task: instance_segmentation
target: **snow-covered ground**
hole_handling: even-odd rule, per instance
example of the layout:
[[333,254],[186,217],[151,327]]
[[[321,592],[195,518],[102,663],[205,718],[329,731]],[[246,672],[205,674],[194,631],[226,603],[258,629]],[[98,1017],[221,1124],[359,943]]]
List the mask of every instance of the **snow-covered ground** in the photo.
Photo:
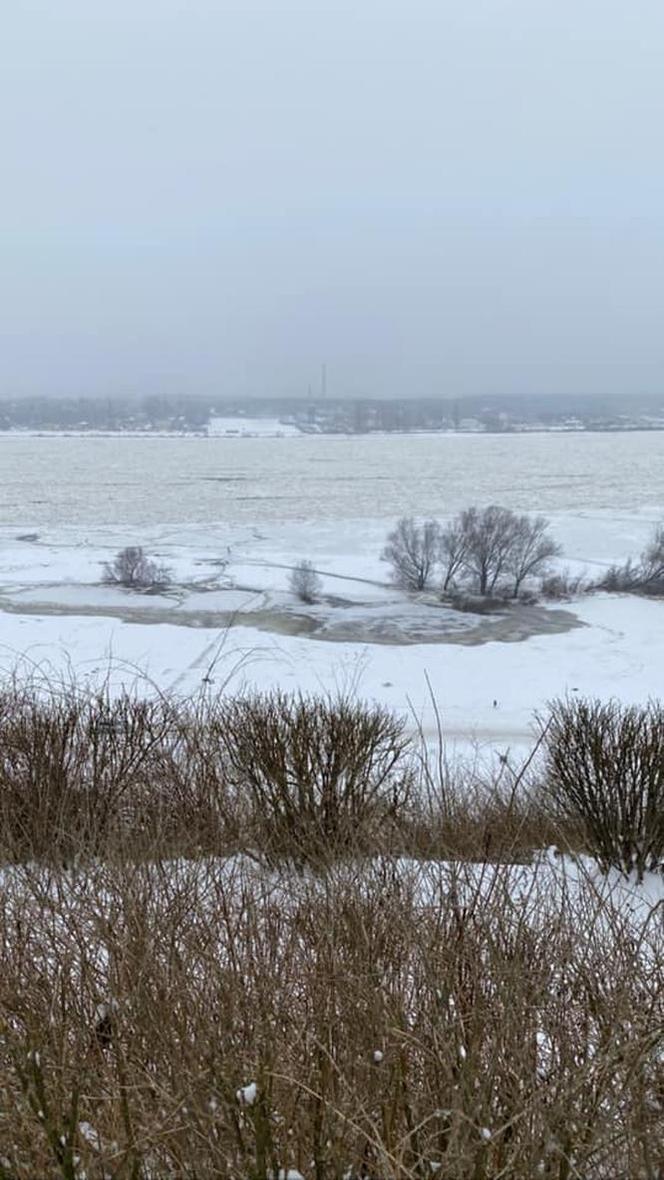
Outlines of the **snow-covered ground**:
[[282,423],[278,418],[248,417],[212,417],[209,423],[207,432],[209,436],[240,437],[293,437],[301,433],[296,426],[288,423]]
[[[309,691],[351,691],[413,716],[433,735],[435,719],[429,686],[437,702],[449,742],[520,750],[531,742],[533,714],[555,695],[577,693],[640,701],[662,694],[661,654],[664,650],[664,603],[623,596],[593,595],[560,605],[572,618],[548,632],[504,637],[491,632],[492,621],[447,611],[432,601],[412,602],[390,585],[387,566],[379,559],[387,528],[382,520],[229,527],[192,525],[136,531],[113,528],[45,530],[37,535],[5,526],[0,535],[0,666],[44,677],[64,675],[91,683],[108,676],[115,686],[140,684],[179,694],[247,686]],[[606,564],[641,550],[651,528],[650,520],[595,513],[592,518],[563,513],[554,518],[554,529],[566,552],[563,564],[595,574]],[[143,543],[150,554],[174,568],[173,590],[161,595],[137,595],[100,584],[103,565],[123,543]],[[294,563],[309,557],[322,576],[324,601],[307,611],[290,593],[288,579]],[[377,626],[389,620],[387,639]],[[314,638],[307,631],[309,625],[320,628]]]

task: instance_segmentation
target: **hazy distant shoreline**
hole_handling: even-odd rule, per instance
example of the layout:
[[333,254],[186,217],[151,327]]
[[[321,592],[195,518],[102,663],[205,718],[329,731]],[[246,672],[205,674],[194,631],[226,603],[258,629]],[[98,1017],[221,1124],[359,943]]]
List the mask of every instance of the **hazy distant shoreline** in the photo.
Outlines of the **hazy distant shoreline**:
[[586,434],[631,435],[664,433],[664,421],[661,425],[645,426],[604,427],[584,426],[575,427],[547,426],[494,430],[489,428],[477,429],[426,429],[375,430],[358,432],[326,431],[300,431],[289,433],[278,431],[261,433],[249,431],[223,434],[212,434],[202,430],[183,431],[175,430],[73,430],[57,428],[24,429],[14,428],[0,432],[0,440],[21,438],[162,439],[197,439],[209,441],[241,441],[253,439],[291,440],[295,438],[318,438],[346,440],[378,438],[421,437],[427,438],[464,436],[501,438],[546,435],[581,435]]

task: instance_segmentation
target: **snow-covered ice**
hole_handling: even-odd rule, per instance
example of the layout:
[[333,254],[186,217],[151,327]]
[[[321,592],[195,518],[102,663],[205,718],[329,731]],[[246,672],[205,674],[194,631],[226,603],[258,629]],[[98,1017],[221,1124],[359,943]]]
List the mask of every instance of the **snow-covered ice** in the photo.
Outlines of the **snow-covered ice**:
[[[173,567],[176,586],[158,595],[135,594],[100,584],[103,565],[117,550],[120,538],[137,544],[139,535],[115,528],[91,530],[83,541],[71,529],[45,530],[36,541],[16,541],[16,530],[2,529],[0,542],[0,668],[45,677],[63,675],[90,684],[106,678],[115,687],[153,687],[182,694],[225,687],[357,693],[417,719],[429,735],[436,729],[429,684],[440,710],[447,741],[521,749],[531,743],[533,713],[554,696],[575,693],[641,702],[662,692],[661,653],[664,649],[664,603],[625,596],[591,595],[561,606],[583,624],[559,633],[539,634],[511,643],[371,642],[374,622],[389,619],[395,632],[422,625],[423,616],[463,634],[469,616],[411,602],[390,584],[380,553],[386,522],[373,520],[313,526],[291,523],[259,529],[225,528],[226,544],[219,544],[218,528],[153,528],[139,537],[147,551]],[[640,518],[613,534],[611,521],[582,523],[578,515],[556,519],[556,531],[573,561],[603,564],[637,549],[646,531]],[[306,611],[288,590],[291,567],[307,554],[322,573],[324,602]],[[322,625],[316,641],[298,631],[297,620],[305,615]],[[353,641],[325,642],[326,628],[352,628]]]
[[[354,692],[412,717],[428,735],[435,733],[434,693],[447,741],[518,751],[531,743],[533,713],[555,695],[575,693],[639,701],[662,694],[661,659],[664,637],[664,603],[603,594],[561,604],[563,615],[548,632],[541,625],[502,629],[426,600],[409,600],[392,586],[381,553],[389,529],[400,514],[448,516],[470,503],[495,503],[549,515],[555,537],[563,545],[562,565],[596,578],[611,563],[639,553],[664,512],[663,435],[333,438],[302,437],[97,439],[0,437],[4,484],[0,531],[0,668],[40,677],[58,677],[179,693],[249,687]],[[164,593],[139,595],[101,584],[104,565],[124,546],[134,544],[173,569],[174,586]],[[290,572],[301,559],[309,559],[322,578],[322,602],[305,609],[290,592]]]

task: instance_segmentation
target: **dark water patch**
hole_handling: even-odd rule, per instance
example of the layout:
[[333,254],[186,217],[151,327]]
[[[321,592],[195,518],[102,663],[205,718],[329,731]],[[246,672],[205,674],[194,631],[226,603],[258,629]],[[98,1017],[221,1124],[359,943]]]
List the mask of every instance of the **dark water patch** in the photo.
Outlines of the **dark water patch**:
[[25,605],[6,599],[0,601],[0,610],[9,614],[113,618],[128,624],[155,625],[163,624],[222,631],[238,626],[279,634],[306,637],[317,641],[397,646],[454,644],[476,646],[491,642],[515,643],[537,635],[564,633],[586,625],[569,610],[519,606],[507,609],[501,616],[479,617],[474,625],[459,629],[441,617],[438,626],[434,619],[392,619],[388,616],[351,620],[334,616],[334,611],[322,618],[299,612],[275,609],[220,611],[189,610],[181,607],[161,607],[149,608],[130,605],[119,607],[81,606],[33,602]]

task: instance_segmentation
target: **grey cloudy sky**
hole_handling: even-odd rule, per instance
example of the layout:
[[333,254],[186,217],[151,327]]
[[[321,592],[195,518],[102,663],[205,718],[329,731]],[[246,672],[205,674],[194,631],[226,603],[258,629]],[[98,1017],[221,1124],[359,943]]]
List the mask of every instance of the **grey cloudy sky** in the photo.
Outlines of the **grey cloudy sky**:
[[664,6],[660,0],[313,0],[297,3],[215,0],[4,0],[0,25],[0,392],[112,393],[173,391],[216,394],[305,392],[326,360],[332,393],[382,395],[547,392],[664,392],[664,77]]

